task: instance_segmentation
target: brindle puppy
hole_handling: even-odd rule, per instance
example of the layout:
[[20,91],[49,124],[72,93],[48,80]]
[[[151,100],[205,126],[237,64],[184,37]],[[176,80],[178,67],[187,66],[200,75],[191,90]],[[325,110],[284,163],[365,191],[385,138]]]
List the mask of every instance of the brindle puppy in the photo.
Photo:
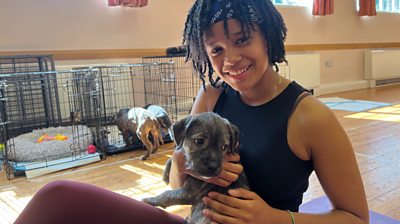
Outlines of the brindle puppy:
[[[182,119],[173,124],[173,128],[176,146],[176,150],[183,150],[186,158],[186,166],[200,177],[205,178],[209,178],[218,176],[222,169],[223,156],[228,153],[238,153],[238,144],[239,132],[237,127],[215,113],[208,112]],[[249,189],[249,185],[246,177],[243,172],[237,181],[232,183],[229,187],[225,188],[206,182],[189,175],[181,188],[173,190],[168,190],[157,196],[143,199],[144,202],[154,206],[166,207],[174,205],[179,205],[183,204],[192,205],[191,210],[191,214],[187,221],[191,224],[208,224],[212,222],[202,215],[202,210],[206,207],[201,199],[211,191],[220,192],[226,194],[228,189],[237,188],[244,188]],[[164,173],[164,181],[169,184],[169,174],[171,166],[171,159],[168,159]]]
[[[115,115],[114,121],[123,136],[124,141],[127,146],[132,145],[137,138],[142,141],[147,150],[146,154],[140,158],[143,160],[147,160],[151,154],[156,152],[160,144],[160,142],[163,143],[162,135],[161,134],[159,125],[155,116],[151,113],[145,109],[136,107],[129,109],[122,109]],[[153,138],[153,144],[149,138],[149,134],[151,134]]]

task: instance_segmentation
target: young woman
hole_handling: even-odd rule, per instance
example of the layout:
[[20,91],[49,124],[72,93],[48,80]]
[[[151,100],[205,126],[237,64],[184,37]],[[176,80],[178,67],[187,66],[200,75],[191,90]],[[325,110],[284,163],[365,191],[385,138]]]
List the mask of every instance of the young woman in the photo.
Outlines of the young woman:
[[[241,189],[234,191],[228,196],[212,192],[203,201],[215,211],[205,210],[203,214],[218,223],[295,223],[344,223],[368,223],[368,208],[361,178],[351,143],[334,115],[329,109],[296,83],[279,76],[277,63],[285,62],[284,42],[286,35],[286,27],[281,16],[269,0],[236,1],[232,0],[210,1],[196,1],[190,12],[185,26],[184,41],[188,49],[188,56],[203,81],[207,76],[210,84],[200,90],[193,107],[192,113],[214,111],[234,123],[240,129],[240,159],[244,170],[249,179],[252,191]],[[297,213],[304,193],[307,189],[309,176],[314,169],[324,190],[334,207],[333,211],[321,215]],[[187,175],[179,152],[175,152],[171,186],[176,187],[180,186]],[[226,170],[213,182],[228,185],[236,178],[241,169],[238,164],[226,163]],[[239,158],[226,158],[234,160]]]
[[[226,156],[224,164],[224,169],[219,176],[208,181],[225,187],[237,179],[239,173],[244,170],[250,181],[251,191],[240,189],[230,191],[228,196],[212,192],[202,200],[212,209],[203,210],[203,214],[215,223],[227,224],[248,223],[279,224],[306,224],[319,223],[364,224],[369,222],[367,203],[362,181],[352,146],[345,132],[331,111],[299,85],[279,75],[277,63],[285,62],[284,41],[286,37],[286,27],[280,14],[269,0],[197,0],[189,12],[185,26],[184,43],[188,50],[187,56],[203,81],[203,87],[199,92],[192,110],[192,114],[213,111],[228,119],[240,128],[240,155]],[[109,223],[111,218],[119,218],[112,223],[184,223],[183,219],[163,212],[158,209],[94,186],[78,183],[62,181],[45,186],[31,201],[18,219],[16,223],[62,223],[61,220],[68,220],[68,223],[81,223],[85,222]],[[297,212],[302,201],[303,193],[307,190],[309,175],[315,171],[322,186],[333,205],[332,211],[322,214],[307,214]],[[184,156],[179,152],[174,152],[170,180],[172,188],[178,188],[191,172],[185,168]],[[97,212],[91,216],[100,216],[96,219],[85,213],[92,211],[94,207]],[[240,159],[242,165],[234,163]],[[88,209],[80,212],[82,206]],[[44,216],[57,218],[39,218]]]

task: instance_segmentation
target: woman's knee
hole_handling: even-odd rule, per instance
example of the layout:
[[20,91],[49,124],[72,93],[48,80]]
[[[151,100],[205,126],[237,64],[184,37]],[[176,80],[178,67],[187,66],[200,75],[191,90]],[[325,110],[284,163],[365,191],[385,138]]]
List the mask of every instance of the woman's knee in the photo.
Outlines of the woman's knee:
[[47,197],[55,196],[59,197],[63,195],[68,195],[68,193],[75,191],[77,183],[71,181],[61,180],[57,180],[47,184],[40,189],[35,196],[40,197],[46,196]]
[[42,189],[42,190],[47,191],[59,191],[69,189],[72,183],[71,181],[61,180],[55,180],[57,181],[53,181],[45,185]]

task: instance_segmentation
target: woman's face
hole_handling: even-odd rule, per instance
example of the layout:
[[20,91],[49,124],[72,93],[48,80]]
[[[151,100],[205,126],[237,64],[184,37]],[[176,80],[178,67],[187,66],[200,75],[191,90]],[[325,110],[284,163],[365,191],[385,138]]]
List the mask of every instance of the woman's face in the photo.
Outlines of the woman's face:
[[240,92],[249,90],[259,83],[267,70],[268,66],[267,44],[262,34],[259,30],[258,26],[255,26],[256,29],[250,31],[250,36],[247,37],[242,29],[239,21],[235,19],[229,19],[227,22],[229,34],[227,38],[224,32],[223,21],[214,24],[209,30],[205,32],[203,39],[207,54],[212,64],[213,68],[220,78],[236,90]]

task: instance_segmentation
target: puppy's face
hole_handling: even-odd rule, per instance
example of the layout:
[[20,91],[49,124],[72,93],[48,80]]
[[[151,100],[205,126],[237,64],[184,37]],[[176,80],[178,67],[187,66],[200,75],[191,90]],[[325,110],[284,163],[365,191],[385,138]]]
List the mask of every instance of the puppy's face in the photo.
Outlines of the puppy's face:
[[184,150],[187,164],[187,168],[191,169],[199,175],[207,178],[217,176],[221,171],[222,160],[224,155],[227,153],[237,153],[239,133],[237,127],[232,124],[227,120],[212,112],[208,112],[192,116],[189,116],[174,123],[173,130],[177,149]]
[[102,138],[107,138],[108,134],[110,134],[110,131],[109,131],[105,129],[100,129],[99,133],[99,137]]
[[82,112],[80,111],[76,111],[74,112],[70,112],[70,116],[71,120],[73,123],[77,123],[81,121],[82,116]]

